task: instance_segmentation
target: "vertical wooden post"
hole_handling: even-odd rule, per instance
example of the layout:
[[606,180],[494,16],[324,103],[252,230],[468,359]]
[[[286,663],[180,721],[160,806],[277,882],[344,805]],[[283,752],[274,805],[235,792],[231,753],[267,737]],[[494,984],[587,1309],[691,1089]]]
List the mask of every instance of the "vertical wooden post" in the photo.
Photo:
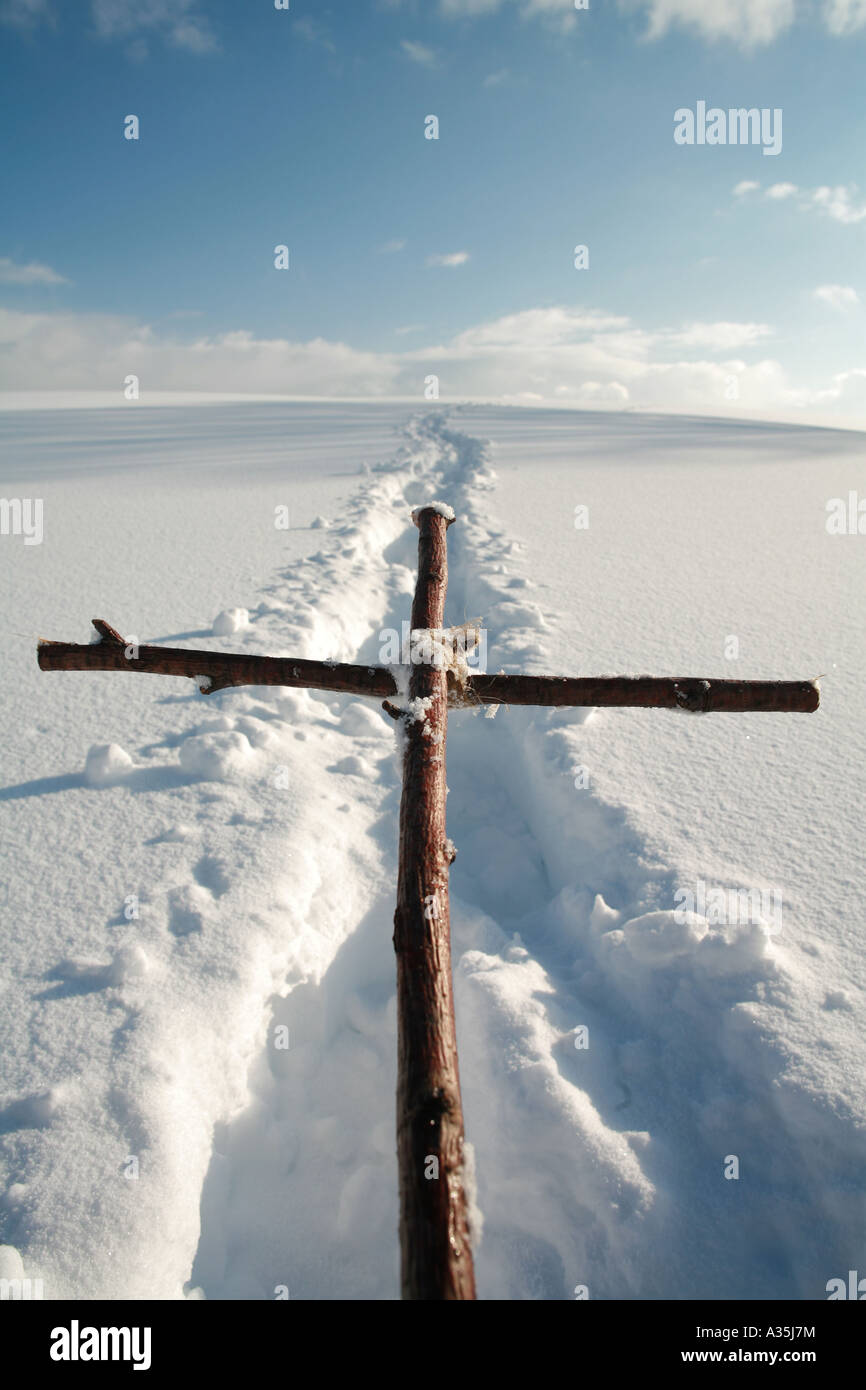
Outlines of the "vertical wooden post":
[[[464,1128],[460,1093],[451,969],[448,875],[452,855],[445,837],[447,701],[446,672],[429,663],[412,665],[408,697],[427,702],[424,719],[407,719],[400,820],[398,888],[393,937],[397,963],[398,1039],[397,1136],[400,1191],[400,1230],[403,1298],[414,1300],[474,1300],[475,1286],[463,1181]],[[412,631],[442,629],[447,581],[447,528],[451,521],[434,507],[421,507],[412,514],[419,531],[419,567],[411,621]]]

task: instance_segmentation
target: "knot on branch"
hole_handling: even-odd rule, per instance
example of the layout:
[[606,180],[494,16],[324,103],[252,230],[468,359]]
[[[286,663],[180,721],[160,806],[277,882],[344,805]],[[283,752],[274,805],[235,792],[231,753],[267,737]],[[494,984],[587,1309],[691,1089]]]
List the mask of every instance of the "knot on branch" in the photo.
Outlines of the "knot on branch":
[[675,696],[678,708],[686,712],[698,714],[708,712],[711,684],[707,679],[688,683],[676,683],[674,687]]
[[421,1096],[407,1108],[404,1118],[409,1127],[419,1123],[426,1127],[436,1127],[441,1125],[443,1121],[460,1113],[454,1097],[442,1088],[436,1088]]

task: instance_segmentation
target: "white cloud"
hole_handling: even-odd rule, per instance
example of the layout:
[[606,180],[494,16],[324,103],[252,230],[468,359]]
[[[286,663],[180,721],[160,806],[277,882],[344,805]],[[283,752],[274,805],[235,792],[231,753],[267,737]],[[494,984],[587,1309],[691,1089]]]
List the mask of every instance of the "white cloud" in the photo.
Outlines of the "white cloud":
[[866,203],[856,203],[857,186],[852,184],[847,186],[842,185],[833,187],[821,186],[811,193],[811,205],[824,211],[833,219],[846,224],[858,223],[866,219]]
[[816,301],[827,305],[835,310],[842,312],[859,305],[860,301],[857,291],[851,287],[836,285],[825,285],[814,289],[812,296]]
[[430,68],[437,66],[437,55],[433,49],[419,42],[408,40],[401,40],[401,47],[408,58],[418,64]]
[[[680,27],[709,39],[728,38],[746,48],[771,41],[793,23],[796,10],[795,0],[618,0],[622,9],[646,14],[648,19],[647,37],[654,39],[664,36],[671,28]],[[557,20],[571,27],[575,18],[574,0],[507,0],[515,5],[523,16]],[[440,10],[448,16],[477,16],[497,11],[506,0],[440,0]],[[590,0],[591,7],[600,0]]]
[[[816,210],[843,224],[856,224],[866,219],[866,202],[859,201],[857,185],[820,186],[814,189],[803,189],[793,183],[783,182],[770,185],[764,191],[764,197],[774,201],[784,201],[796,198],[799,209],[803,211]],[[761,186],[749,180],[734,186],[733,195],[738,197],[747,192],[756,191]]]
[[92,18],[97,33],[104,38],[128,38],[149,30],[161,34],[172,44],[195,53],[203,53],[214,49],[217,45],[206,17],[199,12],[197,0],[92,0]]
[[741,323],[720,321],[712,323],[698,323],[668,335],[667,342],[680,348],[701,347],[720,352],[731,351],[748,346],[771,334],[772,330],[768,325],[753,323]]
[[216,50],[218,46],[216,39],[206,22],[196,18],[197,19],[179,20],[172,24],[168,32],[169,41],[176,47],[184,48],[194,53],[202,54]]
[[304,343],[256,337],[244,330],[186,340],[156,332],[151,326],[120,316],[93,314],[22,314],[0,309],[0,346],[3,352],[5,388],[14,389],[88,389],[100,390],[121,389],[124,377],[130,373],[139,375],[142,389],[320,395],[387,395],[396,391],[399,362],[385,354],[359,352],[342,343],[315,339]]
[[[490,13],[500,8],[504,0],[440,0],[440,8],[444,14],[460,16],[464,15],[475,16]],[[528,2],[524,8],[529,9]],[[562,4],[566,4],[566,0],[562,0]],[[572,0],[567,0],[571,6]]]
[[435,254],[427,257],[426,263],[428,266],[451,267],[456,267],[465,264],[470,258],[469,252],[464,251],[447,254]]
[[307,41],[325,48],[329,52],[336,53],[336,47],[325,28],[310,16],[304,16],[294,21],[293,32]]
[[[768,44],[788,30],[797,18],[822,22],[832,35],[846,36],[866,27],[866,0],[617,0],[621,9],[647,15],[647,39],[658,39],[678,28],[710,41],[726,39],[747,50]],[[90,0],[97,30],[106,35],[134,34],[140,29],[161,30],[170,42],[194,52],[207,52],[218,46],[207,19],[198,9],[203,0]],[[553,24],[562,31],[578,28],[574,0],[439,0],[439,13],[452,18],[476,18],[494,13],[506,6],[515,8],[524,18],[536,18]],[[59,0],[0,0],[0,20],[23,27],[44,20],[53,20],[61,10]],[[334,45],[316,22],[302,17],[293,26],[301,32],[306,24],[308,37],[334,50]],[[409,46],[435,59],[435,52],[423,44],[403,41],[404,50]],[[429,59],[419,55],[412,60],[430,64]],[[396,9],[401,0],[387,0]]]
[[380,253],[385,254],[391,254],[399,252],[403,250],[407,244],[405,239],[398,238],[394,238],[383,244],[379,249]]
[[608,332],[629,330],[631,321],[626,317],[606,314],[600,311],[553,307],[520,311],[473,327],[458,335],[452,342],[458,351],[513,350],[522,345],[530,351],[540,348],[554,348]]
[[824,404],[847,410],[851,408],[866,420],[866,368],[856,368],[834,376],[830,387],[812,392],[809,403]]
[[837,421],[861,430],[866,422],[866,368],[855,368],[834,375],[829,385],[804,393],[805,405],[819,413],[822,420]]
[[507,68],[502,68],[485,76],[483,80],[483,86],[487,88],[498,86],[507,81],[510,76],[510,70]]
[[[212,51],[218,46],[207,16],[201,10],[201,0],[91,0],[90,10],[93,29],[97,36],[107,39],[133,39],[130,55],[139,59],[147,55],[141,37],[142,33],[159,35],[172,45],[198,54]],[[0,9],[0,20],[22,27],[42,21],[53,22],[70,6],[61,6],[53,0],[5,0]]]
[[[817,380],[806,389],[793,389],[780,362],[766,358],[751,362],[730,355],[737,346],[748,350],[769,331],[765,324],[693,323],[649,332],[622,316],[581,308],[558,306],[519,312],[470,327],[445,342],[399,352],[363,352],[339,342],[257,338],[247,330],[183,339],[134,320],[105,315],[23,314],[0,309],[0,341],[6,390],[111,390],[121,395],[124,376],[138,374],[143,396],[161,391],[374,398],[396,396],[422,399],[424,378],[435,372],[444,398],[479,398],[500,401],[735,415],[752,412],[774,418],[799,415],[813,404],[833,414],[859,411],[860,423],[866,427],[866,368],[839,375],[828,386]],[[737,400],[730,400],[731,383],[737,386]]]
[[795,0],[620,0],[623,7],[648,11],[648,38],[655,39],[662,37],[672,28],[682,28],[709,40],[728,39],[746,49],[772,42],[793,23],[795,16]]
[[6,257],[0,257],[0,282],[8,284],[26,285],[41,284],[64,284],[69,283],[66,279],[50,267],[37,262],[32,262],[25,264],[19,264]]
[[0,7],[0,22],[22,28],[27,28],[42,21],[53,21],[54,17],[48,0],[6,0]]
[[849,34],[866,26],[866,0],[827,0],[825,7],[826,23],[831,32],[838,35]]
[[649,19],[648,38],[659,38],[673,27],[680,27],[709,40],[728,39],[746,50],[770,43],[791,27],[797,18],[820,21],[833,35],[847,35],[866,26],[866,0],[620,0],[621,8],[646,10]]
[[[709,41],[727,40],[747,50],[771,43],[790,28],[799,19],[820,22],[834,35],[850,34],[866,26],[866,0],[618,0],[622,10],[647,16],[646,37],[658,40],[677,28]],[[440,12],[451,17],[476,17],[495,12],[507,4],[513,4],[524,17],[555,20],[563,27],[575,27],[574,0],[440,0]]]
[[[757,335],[755,326],[692,324],[683,329],[649,332],[623,318],[595,311],[557,307],[520,312],[464,331],[447,344],[410,354],[421,372],[436,371],[442,392],[526,403],[549,401],[578,406],[629,407],[716,414],[755,410],[778,414],[784,408],[796,408],[795,393],[789,390],[781,364],[767,360],[749,364],[739,359],[712,360],[716,344],[732,341],[752,342]],[[735,379],[739,398],[731,405],[727,393]],[[700,346],[696,357],[687,351],[686,338]],[[707,357],[706,344],[713,344]]]
[[[511,4],[515,4],[525,17],[536,17],[572,20],[575,12],[574,0],[507,0]],[[477,17],[495,12],[505,4],[506,0],[440,0],[439,8],[444,15],[460,17]]]

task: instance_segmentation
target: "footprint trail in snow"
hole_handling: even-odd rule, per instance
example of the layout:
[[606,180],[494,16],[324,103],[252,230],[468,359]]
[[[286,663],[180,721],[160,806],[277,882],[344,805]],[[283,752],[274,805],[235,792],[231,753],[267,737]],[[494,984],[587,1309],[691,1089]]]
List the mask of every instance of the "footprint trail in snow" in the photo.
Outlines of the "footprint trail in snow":
[[[571,771],[581,760],[581,729],[593,712],[510,710],[491,720],[460,711],[449,720],[449,832],[459,850],[451,881],[458,1034],[468,1137],[475,1154],[482,1235],[477,1256],[480,1295],[501,1298],[570,1298],[581,1284],[595,1297],[761,1297],[784,1284],[790,1297],[806,1296],[811,1270],[794,1267],[792,1254],[816,1238],[827,1217],[810,1201],[811,1165],[832,1154],[842,1184],[854,1167],[844,1123],[825,1115],[805,1149],[779,1143],[787,1108],[796,1113],[798,1095],[778,1086],[775,1041],[750,1024],[749,1005],[758,998],[786,1000],[786,978],[763,932],[680,927],[671,910],[673,877],[630,829],[626,814],[585,790],[575,795]],[[369,904],[323,971],[298,983],[272,1007],[268,1045],[251,1072],[252,1105],[219,1134],[202,1204],[203,1233],[192,1280],[210,1296],[269,1297],[282,1284],[297,1298],[395,1297],[397,1287],[393,1097],[396,1068],[394,965],[390,943],[400,767],[381,747],[391,735],[375,708],[352,703],[339,719],[352,741],[373,736],[378,757],[359,747],[329,769],[360,779],[345,792],[352,802],[372,778],[377,789],[366,844],[355,846],[355,875],[363,863]],[[495,525],[495,480],[486,447],[437,414],[414,421],[395,460],[378,468],[343,549],[368,600],[366,636],[339,655],[377,663],[382,629],[399,630],[410,604],[418,533],[405,523],[409,505],[442,496],[456,508],[459,523],[450,530],[449,622],[484,614],[492,669],[552,670],[556,662],[544,644],[549,624],[520,565],[521,546]],[[769,1209],[763,1184],[738,1206],[718,1174],[733,1131],[756,1168],[772,1176],[777,1195]],[[285,1052],[272,1046],[280,1027],[292,1041]],[[344,590],[338,582],[333,612],[344,612]]]
[[[266,687],[166,696],[157,680],[161,735],[131,754],[104,744],[55,790],[88,817],[112,914],[93,925],[93,952],[57,942],[32,1007],[47,1074],[65,1077],[42,1091],[18,1087],[0,1113],[12,1154],[4,1196],[4,1235],[60,1296],[257,1298],[374,1299],[398,1296],[395,969],[392,944],[400,770],[394,727],[375,702]],[[459,853],[451,875],[454,972],[464,1112],[477,1178],[479,1297],[568,1300],[584,1285],[593,1299],[819,1297],[828,1275],[857,1265],[847,1199],[862,1166],[862,1135],[844,1103],[818,1099],[808,1074],[791,1067],[789,1021],[795,990],[786,953],[759,928],[713,928],[673,916],[674,870],[627,812],[576,781],[588,733],[615,741],[619,711],[519,709],[450,715],[448,829]],[[542,606],[520,542],[497,522],[492,449],[440,411],[410,420],[397,453],[370,468],[337,516],[316,518],[323,548],[278,573],[250,606],[221,612],[210,641],[233,650],[380,664],[383,631],[399,631],[411,608],[418,546],[409,508],[438,497],[454,506],[446,623],[484,617],[490,669],[557,672],[557,614]],[[43,1013],[50,1006],[87,1044],[68,1073]],[[728,1155],[738,1154],[748,1181],[723,1180]],[[69,1157],[62,1198],[51,1177],[62,1154]],[[89,850],[78,879],[97,873]]]

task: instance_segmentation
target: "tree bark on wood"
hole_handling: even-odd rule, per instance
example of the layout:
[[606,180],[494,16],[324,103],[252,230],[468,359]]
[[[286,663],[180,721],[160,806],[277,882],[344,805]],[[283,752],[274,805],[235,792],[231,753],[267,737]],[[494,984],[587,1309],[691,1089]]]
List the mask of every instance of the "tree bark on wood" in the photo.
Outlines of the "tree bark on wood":
[[180,649],[142,644],[133,648],[102,619],[93,619],[93,625],[101,635],[101,641],[90,644],[76,644],[41,640],[37,648],[38,665],[43,671],[70,670],[105,670],[195,678],[202,676],[211,682],[201,689],[204,695],[226,688],[247,685],[270,685],[321,690],[379,697],[393,696],[396,692],[395,680],[387,668],[296,658],[280,658],[194,649]]
[[[415,1300],[472,1300],[476,1296],[463,1176],[464,1132],[459,1080],[451,966],[448,873],[453,854],[445,837],[447,694],[446,672],[432,665],[418,664],[410,669],[409,699],[425,701],[423,718],[406,717],[400,828],[397,904],[394,920],[394,944],[397,961],[398,1038],[397,1136],[400,1191],[400,1231],[403,1299]],[[419,567],[411,621],[413,631],[442,628],[447,578],[446,518],[429,507],[414,513],[419,530]]]
[[819,707],[820,693],[816,681],[736,680],[692,677],[684,678],[640,676],[570,677],[517,675],[473,675],[468,683],[472,697],[485,704],[494,703],[549,706],[606,706],[679,709],[697,712],[813,712]]
[[[682,709],[704,712],[812,712],[818,708],[820,696],[816,681],[740,680],[638,676],[572,677],[493,674],[470,676],[463,691],[450,684],[448,699],[452,707],[492,704],[556,706],[605,706]],[[272,685],[392,699],[399,692],[388,668],[331,662],[140,645],[127,657],[127,642],[100,618],[92,620],[102,639],[91,645],[41,640],[37,648],[38,664],[43,671],[110,670],[209,679],[203,694],[241,685]]]

